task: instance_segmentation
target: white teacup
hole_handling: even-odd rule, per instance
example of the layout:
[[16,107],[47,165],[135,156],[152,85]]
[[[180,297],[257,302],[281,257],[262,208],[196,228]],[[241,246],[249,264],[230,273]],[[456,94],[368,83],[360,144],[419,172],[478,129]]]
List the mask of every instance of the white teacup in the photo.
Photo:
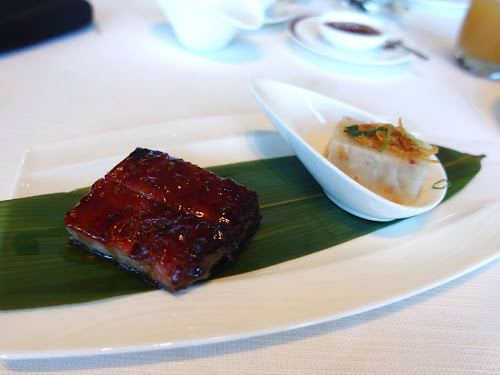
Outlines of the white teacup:
[[190,49],[198,51],[214,51],[226,47],[240,31],[249,30],[256,30],[264,24],[264,12],[259,0],[158,0],[159,5],[170,22],[176,36],[182,45]]

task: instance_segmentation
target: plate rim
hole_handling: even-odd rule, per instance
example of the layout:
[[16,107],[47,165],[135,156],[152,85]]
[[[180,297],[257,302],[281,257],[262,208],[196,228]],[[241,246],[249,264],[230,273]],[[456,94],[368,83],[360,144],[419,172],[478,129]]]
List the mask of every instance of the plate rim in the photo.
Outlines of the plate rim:
[[[302,12],[296,11],[302,7],[298,4],[280,2],[276,2],[271,5],[271,7],[265,12],[264,25],[273,25],[286,22],[291,20],[296,17]],[[273,16],[274,13],[280,9],[292,10],[288,14],[280,16]]]
[[452,0],[405,0],[410,5],[414,5],[423,7],[431,9],[457,10],[463,10],[467,9],[470,5],[470,0],[464,0],[460,1]]
[[[70,305],[36,309],[5,311],[0,312],[0,327],[6,330],[7,336],[14,333],[12,323],[27,323],[21,328],[29,331],[32,341],[26,343],[21,340],[8,347],[6,342],[0,346],[0,359],[42,358],[129,352],[182,347],[234,340],[278,332],[345,317],[397,302],[452,280],[476,269],[500,256],[500,249],[483,248],[481,255],[464,253],[468,257],[462,266],[452,272],[447,272],[446,276],[422,283],[417,280],[418,288],[407,286],[397,291],[390,289],[379,292],[386,298],[375,298],[367,302],[362,295],[353,295],[335,283],[330,284],[329,295],[325,297],[319,288],[323,288],[326,282],[332,282],[332,269],[334,274],[334,281],[341,277],[353,278],[347,271],[359,270],[359,266],[367,267],[381,256],[385,260],[397,264],[401,257],[413,256],[425,263],[423,256],[410,248],[416,243],[433,241],[432,234],[424,231],[413,234],[411,244],[382,246],[392,239],[369,235],[337,246],[308,256],[250,273],[222,279],[196,286],[179,299],[156,291],[75,305]],[[235,321],[224,319],[222,323],[214,315],[211,322],[229,325],[229,329],[213,332],[195,322],[188,319],[197,315],[173,317],[189,325],[189,335],[183,340],[166,337],[161,340],[148,340],[122,332],[129,340],[117,345],[121,337],[107,337],[108,341],[96,345],[96,334],[76,339],[70,333],[55,331],[59,334],[57,345],[45,346],[47,342],[43,340],[45,326],[33,333],[28,322],[35,317],[45,316],[51,319],[66,317],[77,311],[99,316],[102,311],[115,311],[133,300],[147,302],[143,307],[136,307],[135,313],[142,312],[156,317],[166,305],[175,310],[184,308],[169,303],[204,305],[197,299],[206,294],[210,297],[217,296],[224,304],[217,309],[235,309],[234,302],[243,301],[237,298],[229,302],[220,297],[229,296],[233,297],[249,286],[255,290],[250,296],[244,296],[251,310],[266,308],[289,314],[284,321],[282,316],[272,312],[261,321],[256,316],[252,329],[243,328]],[[463,221],[483,215],[485,210],[500,213],[498,201],[491,205],[473,207],[473,211],[453,220],[438,233],[463,225]],[[347,252],[360,251],[366,241],[379,246],[380,251],[360,253],[350,259],[336,259],[343,250]],[[98,322],[91,326],[104,329],[103,334],[115,331],[117,323],[108,319],[104,323]],[[307,301],[322,301],[323,307],[315,311],[312,318],[310,309],[301,305]],[[255,287],[265,288],[266,293],[283,293],[283,299],[277,302],[272,299],[273,295],[256,293]],[[292,282],[286,277],[289,272],[304,280],[314,275],[307,284]],[[364,287],[375,288],[363,278],[351,290],[358,291]],[[392,264],[380,263],[381,269],[371,270],[382,275],[384,270],[393,270]],[[393,280],[383,280],[382,289],[395,287]],[[251,317],[248,312],[234,310],[242,317]],[[243,116],[229,116],[229,121],[239,121]],[[73,320],[58,323],[60,327],[67,327]],[[76,332],[85,332],[85,327],[73,327]],[[335,296],[345,296],[345,300],[335,300]],[[331,306],[337,306],[337,311],[330,311]],[[159,305],[149,306],[148,302],[155,302]],[[165,327],[161,327],[160,335],[164,333]],[[192,333],[197,327],[201,332]],[[445,249],[437,249],[441,255]],[[323,259],[331,259],[326,264]],[[289,307],[297,307],[296,312]],[[268,123],[269,129],[275,129]]]

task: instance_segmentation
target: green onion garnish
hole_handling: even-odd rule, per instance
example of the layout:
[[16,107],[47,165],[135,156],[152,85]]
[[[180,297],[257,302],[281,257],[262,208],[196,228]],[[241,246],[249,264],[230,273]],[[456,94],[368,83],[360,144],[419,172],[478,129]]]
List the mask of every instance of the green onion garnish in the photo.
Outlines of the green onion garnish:
[[449,182],[445,179],[441,179],[441,180],[435,182],[432,186],[433,189],[443,189],[448,186],[449,186]]
[[385,142],[383,146],[378,150],[379,152],[383,151],[386,147],[388,145],[392,129],[392,126],[390,126],[387,131],[387,134]]
[[352,137],[368,136],[376,134],[377,131],[381,131],[387,133],[386,139],[384,144],[378,151],[380,152],[384,150],[387,146],[389,143],[389,141],[392,129],[392,126],[387,127],[389,128],[380,127],[370,130],[359,130],[359,126],[357,125],[353,125],[345,128],[344,131],[345,132]]
[[357,125],[353,125],[345,128],[344,131],[352,137],[367,136],[374,135],[378,131],[388,132],[387,131],[387,129],[383,127],[379,127],[375,129],[369,130],[359,130],[359,126]]

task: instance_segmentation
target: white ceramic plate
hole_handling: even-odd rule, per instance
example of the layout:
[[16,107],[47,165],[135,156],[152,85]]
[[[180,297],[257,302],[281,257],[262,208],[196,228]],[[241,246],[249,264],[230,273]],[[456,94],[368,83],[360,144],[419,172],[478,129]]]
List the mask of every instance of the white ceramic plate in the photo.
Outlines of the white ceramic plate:
[[461,10],[468,8],[470,4],[470,0],[407,0],[405,1],[410,7],[417,6],[428,8],[438,9]]
[[[259,335],[344,317],[395,302],[441,284],[475,269],[499,256],[500,233],[497,227],[500,217],[500,207],[497,195],[489,195],[482,190],[495,181],[495,168],[483,173],[456,199],[443,203],[430,213],[406,220],[380,231],[314,254],[257,271],[200,284],[174,296],[160,290],[88,303],[48,308],[0,312],[0,357],[13,359],[125,352],[212,343]],[[179,121],[100,135],[93,137],[37,147],[28,152],[19,177],[19,187],[15,196],[22,196],[66,190],[89,185],[137,146],[159,149],[205,166],[286,155],[291,151],[262,113],[260,115],[220,117]],[[483,199],[487,196],[497,197],[495,201]]]
[[266,24],[275,24],[285,22],[290,20],[298,16],[307,10],[307,8],[305,5],[295,2],[290,3],[282,1],[275,1],[271,6],[266,12],[264,22]]
[[409,62],[412,54],[400,48],[378,48],[373,50],[356,52],[344,50],[333,46],[324,40],[320,34],[318,26],[318,17],[305,17],[296,19],[289,23],[287,30],[289,37],[301,46],[313,52],[333,60],[354,64],[372,66],[387,66],[403,64]]

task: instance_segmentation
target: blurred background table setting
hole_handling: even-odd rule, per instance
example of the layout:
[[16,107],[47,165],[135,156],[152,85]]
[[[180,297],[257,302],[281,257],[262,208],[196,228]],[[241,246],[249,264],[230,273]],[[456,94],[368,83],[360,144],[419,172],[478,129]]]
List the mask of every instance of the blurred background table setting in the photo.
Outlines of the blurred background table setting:
[[[453,195],[428,212],[393,223],[346,242],[256,270],[200,283],[175,296],[159,290],[51,305],[44,282],[31,281],[33,289],[21,307],[9,302],[23,299],[12,285],[27,283],[14,269],[24,264],[0,260],[0,374],[410,374],[500,374],[500,232],[498,228],[500,197],[498,190],[500,164],[500,0],[11,0],[0,3],[0,170],[0,255],[12,254],[22,260],[23,254],[10,239],[7,228],[14,224],[21,235],[28,235],[30,225],[11,221],[8,202],[25,202],[27,197],[63,192],[89,186],[137,147],[154,148],[207,167],[294,155],[294,149],[274,126],[259,97],[259,81],[305,91],[302,104],[308,115],[328,124],[327,110],[319,108],[331,99],[349,111],[359,111],[397,124],[399,120],[420,138],[473,161],[477,169],[470,177],[456,169]],[[285,90],[274,106],[290,104],[290,119],[300,118],[298,100]],[[293,218],[291,231],[319,218],[314,215]],[[34,249],[44,249],[51,237],[43,234],[33,242]],[[70,302],[81,297],[70,283],[63,289]],[[36,262],[18,273],[39,275]],[[289,251],[284,230],[282,252]]]

